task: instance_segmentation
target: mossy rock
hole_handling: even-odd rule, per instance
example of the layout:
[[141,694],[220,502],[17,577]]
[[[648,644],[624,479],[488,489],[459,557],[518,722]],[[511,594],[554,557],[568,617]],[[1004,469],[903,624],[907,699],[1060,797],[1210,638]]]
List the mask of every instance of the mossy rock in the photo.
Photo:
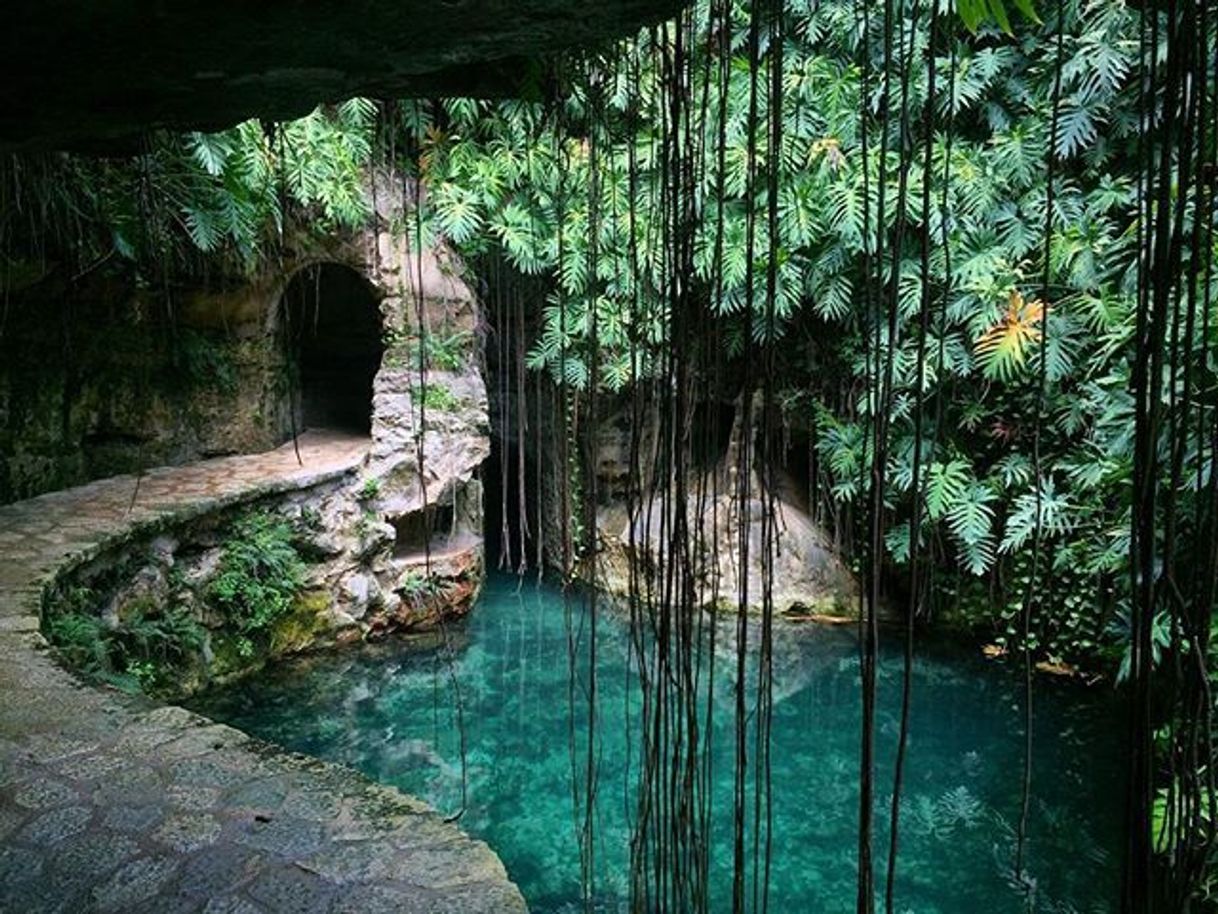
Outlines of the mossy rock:
[[841,599],[836,595],[830,594],[808,600],[794,602],[780,613],[783,617],[794,620],[835,621],[847,622],[857,620],[858,616],[858,608],[856,603],[850,603]]
[[270,655],[275,656],[296,652],[312,646],[321,632],[326,629],[326,615],[332,599],[330,593],[322,588],[303,592],[294,601],[290,612],[274,622],[270,630]]
[[209,674],[214,681],[222,681],[234,678],[262,667],[269,659],[307,649],[315,644],[319,635],[327,629],[326,616],[331,600],[328,591],[317,589],[303,592],[294,601],[290,612],[276,620],[266,632],[245,636],[229,631],[214,631],[211,639],[212,661]]
[[215,681],[223,681],[239,675],[261,664],[263,660],[255,645],[251,654],[249,646],[251,642],[243,637],[226,632],[213,633],[210,643],[212,654],[212,659],[209,670],[209,677]]

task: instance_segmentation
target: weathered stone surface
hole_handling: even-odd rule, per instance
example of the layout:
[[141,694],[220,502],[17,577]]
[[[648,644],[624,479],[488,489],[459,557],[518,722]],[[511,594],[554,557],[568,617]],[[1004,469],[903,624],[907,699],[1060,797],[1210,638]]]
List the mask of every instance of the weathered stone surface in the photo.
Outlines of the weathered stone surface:
[[221,832],[221,825],[214,816],[203,813],[182,813],[171,816],[152,834],[160,843],[175,851],[184,852],[194,851],[215,842]]
[[[0,637],[0,909],[30,912],[250,912],[327,911],[356,897],[370,900],[366,909],[399,911],[524,912],[524,903],[495,855],[415,800],[370,782],[354,772],[283,751],[182,710],[83,685],[56,664],[38,636],[5,632]],[[46,578],[88,561],[115,545],[252,498],[285,493],[348,474],[364,457],[366,440],[306,438],[298,465],[292,449],[148,473],[133,501],[133,478],[118,478],[0,508],[0,529],[33,547],[0,549],[0,620],[37,616]],[[37,536],[49,528],[62,531],[56,538]]]
[[[145,293],[120,276],[98,275],[85,280],[79,292],[64,292],[61,275],[52,274],[44,284],[9,295],[5,333],[0,336],[0,504],[159,464],[180,464],[211,456],[267,450],[282,441],[291,416],[280,386],[285,360],[282,344],[261,329],[262,316],[278,302],[276,289],[260,281],[238,284],[231,294],[238,302],[257,301],[258,316],[249,318],[255,335],[243,335],[244,324],[230,321],[213,328],[193,309],[191,320],[168,321],[164,304],[147,302]],[[207,297],[217,311],[235,310],[222,295]],[[105,535],[84,518],[74,534]]]
[[[225,519],[216,514],[173,512],[150,536],[114,546],[103,518],[75,517],[29,529],[29,535],[13,539],[0,530],[0,553],[27,564],[63,548],[66,537],[94,543],[84,566],[60,582],[65,590],[88,584],[105,598],[102,617],[113,628],[156,606],[173,606],[191,613],[211,634],[177,684],[185,693],[209,678],[237,676],[278,655],[389,629],[433,625],[442,613],[467,611],[481,576],[482,491],[477,472],[490,453],[487,388],[480,371],[479,304],[458,257],[446,248],[411,252],[402,233],[371,228],[322,240],[297,231],[288,235],[282,262],[226,290],[183,290],[173,309],[184,325],[180,338],[202,348],[203,377],[185,378],[148,333],[142,315],[160,310],[130,290],[84,289],[78,295],[98,310],[96,339],[77,370],[85,379],[65,422],[56,405],[71,399],[68,372],[54,366],[63,345],[35,294],[9,309],[9,329],[0,340],[0,503],[153,459],[177,464],[219,451],[264,450],[302,426],[309,411],[286,388],[290,290],[334,274],[346,277],[323,307],[321,285],[314,286],[317,305],[341,325],[345,308],[362,314],[375,343],[361,368],[380,362],[362,408],[371,413],[370,459],[350,478],[327,477],[286,491],[259,491],[258,505],[291,521],[310,560],[306,591],[291,614],[251,656],[249,642],[225,631],[226,619],[206,598],[224,555]],[[403,204],[417,195],[400,177],[379,169],[369,175],[368,201],[376,205],[380,227],[404,224]],[[207,481],[196,469],[173,477],[183,497],[207,500]],[[33,618],[0,618],[0,632],[35,631]],[[133,486],[158,491],[169,469],[147,471]],[[439,353],[420,377],[421,334]],[[222,364],[232,368],[230,390],[211,389]],[[433,577],[440,599],[428,600],[419,575]],[[50,455],[41,475],[26,472],[35,455]],[[82,319],[79,303],[63,316],[70,331]],[[121,566],[124,578],[116,587],[108,572]],[[337,294],[349,286],[360,290],[353,300]],[[142,386],[131,379],[149,376],[161,380]],[[447,558],[428,567],[427,552]],[[110,352],[126,353],[127,361],[112,362]]]
[[[779,496],[770,499],[755,497],[750,505],[747,533],[750,545],[746,603],[752,611],[761,612],[767,571],[764,567],[763,513],[771,509],[774,534],[773,561],[768,570],[771,600],[776,613],[801,612],[831,615],[848,615],[856,611],[857,585],[839,557],[832,551],[823,532],[798,505]],[[655,567],[659,556],[667,549],[657,523],[649,528],[646,519],[649,506],[645,503],[633,519],[623,510],[598,513],[602,547],[597,581],[612,592],[628,592],[630,566]],[[694,557],[699,599],[705,605],[736,605],[741,591],[739,564],[734,550]],[[741,512],[731,495],[699,503],[698,495],[690,495],[687,516],[697,519],[697,534],[703,542],[738,543],[742,528]],[[657,496],[650,505],[651,516],[662,517],[665,496]],[[760,492],[760,483],[754,478],[754,492]]]
[[381,98],[516,94],[538,70],[530,59],[568,47],[604,41],[676,12],[681,0],[602,0],[594,5],[567,0],[446,0],[373,0],[354,8],[337,0],[315,0],[306,4],[224,2],[207,5],[168,5],[154,8],[129,0],[98,5],[79,0],[53,5],[24,0],[6,9],[6,29],[0,33],[0,143],[45,147],[127,141],[154,127],[205,129],[224,127],[251,116],[280,120],[302,115],[318,104],[360,95]]
[[[624,595],[629,589],[632,568],[645,575],[657,567],[668,548],[668,527],[660,521],[682,507],[689,522],[689,543],[703,545],[691,558],[696,599],[704,606],[735,605],[742,591],[737,548],[711,549],[711,543],[738,543],[744,533],[750,542],[746,602],[751,611],[762,611],[763,585],[768,575],[773,608],[780,613],[851,615],[857,611],[857,582],[805,507],[799,485],[777,472],[772,491],[768,493],[756,471],[749,478],[745,504],[741,506],[736,468],[743,429],[739,403],[725,452],[717,455],[705,469],[690,471],[685,482],[685,506],[671,505],[679,490],[674,481],[643,482],[644,497],[636,496],[632,516],[627,496],[631,473],[631,417],[629,411],[604,412],[597,431],[596,468],[600,501],[597,512],[598,541],[596,583],[604,590]],[[550,486],[544,503],[548,518],[544,538],[557,565],[561,554],[562,520],[558,515],[560,470],[553,455],[530,439],[528,448],[544,469],[543,485]],[[774,537],[773,566],[764,568],[763,518],[772,510],[769,522]],[[654,441],[654,418],[638,431],[640,453],[649,453]],[[575,568],[573,572],[589,578],[592,568]],[[538,440],[550,439],[544,428]]]
[[119,911],[148,900],[157,894],[173,876],[178,862],[167,854],[137,859],[123,866],[106,882],[93,890],[92,899],[98,912]]

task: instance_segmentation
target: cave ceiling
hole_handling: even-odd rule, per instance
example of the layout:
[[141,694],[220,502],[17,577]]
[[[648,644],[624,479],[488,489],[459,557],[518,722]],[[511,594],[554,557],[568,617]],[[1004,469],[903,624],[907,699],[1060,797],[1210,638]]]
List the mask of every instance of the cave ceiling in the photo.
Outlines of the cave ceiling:
[[429,97],[448,95],[503,97],[519,94],[546,55],[568,48],[592,46],[673,14],[684,0],[246,0],[105,0],[17,0],[6,5],[0,37],[0,148],[131,151],[150,128],[218,130],[254,116],[276,121],[302,116],[318,104],[361,95],[379,98]]

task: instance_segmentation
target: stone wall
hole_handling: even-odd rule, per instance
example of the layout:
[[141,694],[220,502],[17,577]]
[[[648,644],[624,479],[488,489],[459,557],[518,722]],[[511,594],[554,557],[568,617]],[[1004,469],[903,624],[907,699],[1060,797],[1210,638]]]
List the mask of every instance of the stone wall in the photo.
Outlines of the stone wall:
[[273,291],[255,283],[230,293],[184,293],[172,311],[161,297],[138,291],[121,277],[99,277],[68,288],[52,278],[10,296],[0,328],[0,503],[12,502],[95,479],[165,464],[178,464],[216,455],[260,451],[278,445],[289,422],[283,383],[285,360],[281,349],[257,324],[225,324],[221,316],[233,308],[214,307],[227,297],[254,301],[260,311],[272,307]]
[[[415,253],[395,228],[408,224],[401,207],[415,193],[380,176],[372,228],[355,235],[326,240],[290,239],[281,270],[222,290],[201,290],[179,297],[173,319],[152,316],[128,289],[73,293],[107,316],[94,333],[125,341],[122,348],[97,345],[85,364],[110,364],[105,374],[89,370],[75,387],[70,379],[77,363],[43,354],[0,371],[0,494],[11,500],[150,465],[188,463],[214,455],[265,451],[305,429],[308,414],[286,337],[284,291],[323,270],[349,271],[365,289],[380,336],[363,433],[366,456],[348,478],[241,509],[273,512],[291,523],[311,563],[308,584],[292,613],[252,657],[230,657],[228,638],[204,597],[236,516],[230,510],[165,531],[156,540],[124,544],[62,582],[60,598],[77,586],[96,593],[91,611],[118,625],[126,605],[185,605],[210,634],[192,678],[238,673],[277,654],[332,641],[422,627],[466,611],[478,592],[484,568],[482,465],[490,453],[487,393],[481,370],[481,321],[477,298],[462,279],[463,267],[444,249]],[[182,363],[155,342],[161,332],[207,341],[189,384]],[[31,311],[17,316],[21,332],[49,347],[48,334]],[[86,336],[78,304],[65,311],[73,335]],[[67,418],[60,423],[47,400],[63,399]],[[3,345],[17,346],[21,337],[13,333]]]
[[[164,519],[156,528],[121,538],[99,553],[62,570],[44,596],[44,615],[54,638],[54,620],[70,612],[99,617],[106,632],[125,633],[139,625],[171,618],[187,619],[202,637],[182,656],[167,657],[166,673],[147,685],[160,694],[179,698],[209,683],[241,676],[276,658],[296,652],[402,631],[430,629],[442,618],[456,617],[467,611],[481,581],[481,553],[473,547],[457,561],[437,557],[426,577],[424,565],[399,561],[396,529],[377,514],[364,459],[297,490],[259,494],[201,512],[194,510]],[[230,552],[249,546],[242,542],[242,521],[260,517],[290,533],[291,548],[304,564],[304,576],[288,611],[257,632],[243,632],[217,601],[213,593]],[[462,529],[473,512],[468,510],[454,523]],[[316,446],[313,436],[305,437],[308,447]]]

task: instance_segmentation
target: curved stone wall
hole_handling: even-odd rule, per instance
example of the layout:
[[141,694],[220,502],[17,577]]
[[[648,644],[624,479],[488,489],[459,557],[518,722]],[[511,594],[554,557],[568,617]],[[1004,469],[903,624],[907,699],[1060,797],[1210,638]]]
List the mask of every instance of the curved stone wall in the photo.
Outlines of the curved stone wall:
[[329,912],[522,912],[526,906],[494,853],[419,802],[343,768],[287,752],[185,711],[83,684],[56,663],[38,631],[43,595],[58,577],[134,536],[146,536],[221,509],[335,480],[365,465],[367,442],[349,440],[304,442],[298,459],[291,444],[270,453],[153,470],[141,479],[118,477],[0,507],[0,907],[6,910],[85,912]]

